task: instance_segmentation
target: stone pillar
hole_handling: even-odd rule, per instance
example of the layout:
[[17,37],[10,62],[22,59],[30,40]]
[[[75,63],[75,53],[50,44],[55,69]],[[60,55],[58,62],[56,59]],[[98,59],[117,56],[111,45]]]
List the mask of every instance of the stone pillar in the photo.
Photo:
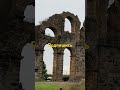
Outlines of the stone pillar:
[[[109,88],[109,85],[106,85],[110,82],[108,78],[109,74],[108,76],[109,73],[108,70],[109,72],[109,64],[105,62],[108,60],[109,62],[109,59],[105,58],[108,56],[105,56],[105,54],[110,52],[111,51],[107,52],[105,51],[107,51],[106,47],[104,48],[103,48],[105,44],[103,43],[106,43],[107,39],[107,26],[108,24],[107,19],[107,15],[108,1],[110,0],[104,0],[106,1],[100,0],[98,0],[97,3],[96,7],[97,11],[97,25],[98,33],[97,31],[98,35],[98,45],[97,50],[98,54],[97,58],[98,56],[97,60],[98,64],[97,66],[98,70],[97,77],[98,75],[97,80],[97,89],[100,90],[104,90],[102,89],[109,90],[112,88]],[[110,48],[109,49],[110,51]]]
[[85,56],[84,58],[85,54],[84,56],[85,52],[85,51],[83,47],[79,44],[76,46],[76,58],[75,67],[76,65],[75,72],[75,81],[80,81],[80,80],[85,78]]
[[107,14],[108,4],[109,0],[104,0],[106,1],[101,0],[97,0],[96,7],[97,12],[96,13],[97,26],[98,34],[99,32],[98,37],[100,41],[101,39],[105,41],[107,40],[105,40],[107,35],[106,36],[107,30],[107,23],[108,25],[107,18]]
[[35,69],[36,72],[35,73],[35,80],[38,81],[42,80],[42,73],[43,59],[43,54],[44,50],[38,50],[40,49],[36,50],[36,54],[35,67],[36,71]]
[[0,78],[1,82],[0,80],[0,90],[24,90],[22,88],[22,84],[19,83],[20,69],[20,61],[23,57],[22,58],[21,54],[17,54],[11,53],[5,52],[7,53],[2,53],[3,55],[2,56],[2,60],[1,58],[0,62],[1,60],[0,65],[1,63],[0,67],[1,71]]
[[85,78],[85,49],[82,45],[80,48],[80,62],[79,60],[80,64],[80,80]]
[[[99,44],[101,40],[104,44],[106,40],[107,24],[107,8],[108,0],[102,1],[104,0],[87,0],[87,6],[86,21],[85,32],[86,30],[85,34],[86,44],[90,46],[88,47],[90,48],[86,49],[85,55],[86,59],[86,75],[85,73],[86,77],[86,89],[89,90],[104,90],[104,89],[106,90],[107,88],[101,88],[100,86],[101,82],[103,86],[106,87],[106,83],[103,84],[103,78],[100,77],[100,75],[104,75],[101,71],[101,64],[103,67],[105,59],[102,58],[104,57],[100,54],[105,52],[105,49],[102,49]],[[99,62],[103,62],[102,64]],[[107,75],[107,72],[106,73]]]
[[74,81],[75,77],[75,71],[76,73],[75,66],[76,68],[75,64],[76,62],[75,61],[75,57],[77,56],[73,55],[71,56],[70,65],[70,79],[68,80],[73,81]]
[[53,76],[52,77],[53,81],[56,81],[57,79],[57,54],[56,50],[54,50],[54,54],[53,67]]
[[86,12],[85,27],[85,40],[86,44],[90,47],[89,48],[85,50],[85,67],[86,65],[85,70],[85,86],[86,90],[97,90],[97,53],[98,55],[97,48],[97,40],[98,36],[97,27],[96,12],[97,11],[96,8],[97,0],[86,0]]
[[53,81],[62,81],[63,73],[63,50],[57,51],[60,49],[55,49],[54,51],[54,55],[53,68]]

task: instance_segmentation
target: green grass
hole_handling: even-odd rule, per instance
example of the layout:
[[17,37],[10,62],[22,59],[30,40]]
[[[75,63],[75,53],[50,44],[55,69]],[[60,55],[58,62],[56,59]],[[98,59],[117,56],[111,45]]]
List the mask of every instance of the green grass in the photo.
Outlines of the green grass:
[[80,83],[76,83],[66,82],[36,82],[35,85],[35,90],[60,90],[61,87],[62,89],[63,90],[85,90],[85,82],[83,79]]

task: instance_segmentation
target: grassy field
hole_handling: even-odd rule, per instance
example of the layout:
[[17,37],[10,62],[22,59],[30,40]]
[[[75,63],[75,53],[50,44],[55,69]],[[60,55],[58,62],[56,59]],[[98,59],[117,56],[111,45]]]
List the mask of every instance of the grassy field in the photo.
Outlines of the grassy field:
[[60,90],[61,87],[62,89],[63,90],[85,90],[85,82],[83,79],[80,83],[76,83],[66,82],[36,82],[35,85],[35,90]]

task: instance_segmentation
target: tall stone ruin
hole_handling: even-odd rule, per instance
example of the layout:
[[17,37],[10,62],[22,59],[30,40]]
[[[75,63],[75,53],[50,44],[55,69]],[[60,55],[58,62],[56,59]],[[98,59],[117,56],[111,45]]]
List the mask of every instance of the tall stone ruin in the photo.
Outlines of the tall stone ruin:
[[[36,80],[39,80],[40,82],[42,75],[42,70],[44,46],[49,43],[58,44],[70,44],[73,46],[68,48],[69,49],[71,53],[70,68],[70,81],[79,81],[83,78],[85,77],[85,50],[83,45],[84,43],[84,39],[83,41],[84,35],[84,28],[80,29],[80,22],[78,18],[78,17],[71,13],[67,12],[63,12],[62,14],[56,14],[48,18],[50,19],[47,20],[42,22],[40,25],[36,26],[36,32],[35,30],[36,36],[36,46],[35,50],[36,54],[36,70],[37,68],[36,76]],[[53,69],[53,81],[62,81],[63,73],[63,61],[64,49],[63,47],[59,48],[55,47],[57,48],[53,48],[54,52]],[[71,23],[71,33],[67,32],[64,31],[64,27],[65,19],[66,17]],[[46,36],[45,33],[46,28],[50,28],[55,34],[55,37]]]

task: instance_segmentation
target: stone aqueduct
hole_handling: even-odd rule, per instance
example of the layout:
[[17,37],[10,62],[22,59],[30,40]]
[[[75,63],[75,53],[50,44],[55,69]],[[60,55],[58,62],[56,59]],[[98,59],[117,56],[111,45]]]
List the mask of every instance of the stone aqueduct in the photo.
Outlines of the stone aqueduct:
[[[80,24],[81,24],[77,16],[76,16],[71,13],[67,12],[63,12],[62,14],[56,14],[48,18],[50,19],[47,20],[42,22],[41,25],[36,26],[36,36],[35,34],[36,42],[36,46],[35,50],[36,54],[36,70],[37,68],[36,75],[36,80],[41,80],[42,74],[43,55],[44,50],[44,46],[49,43],[58,44],[72,44],[72,47],[67,48],[69,49],[71,53],[70,68],[70,81],[79,81],[83,78],[85,78],[85,50],[83,45],[84,43],[85,34],[84,31],[84,27],[80,29]],[[53,48],[54,52],[53,69],[53,81],[62,81],[63,71],[63,61],[64,49],[66,49],[62,47],[60,48]],[[66,17],[71,23],[71,33],[64,31],[65,19]],[[45,33],[46,28],[49,28],[55,33],[55,37],[46,36]]]

